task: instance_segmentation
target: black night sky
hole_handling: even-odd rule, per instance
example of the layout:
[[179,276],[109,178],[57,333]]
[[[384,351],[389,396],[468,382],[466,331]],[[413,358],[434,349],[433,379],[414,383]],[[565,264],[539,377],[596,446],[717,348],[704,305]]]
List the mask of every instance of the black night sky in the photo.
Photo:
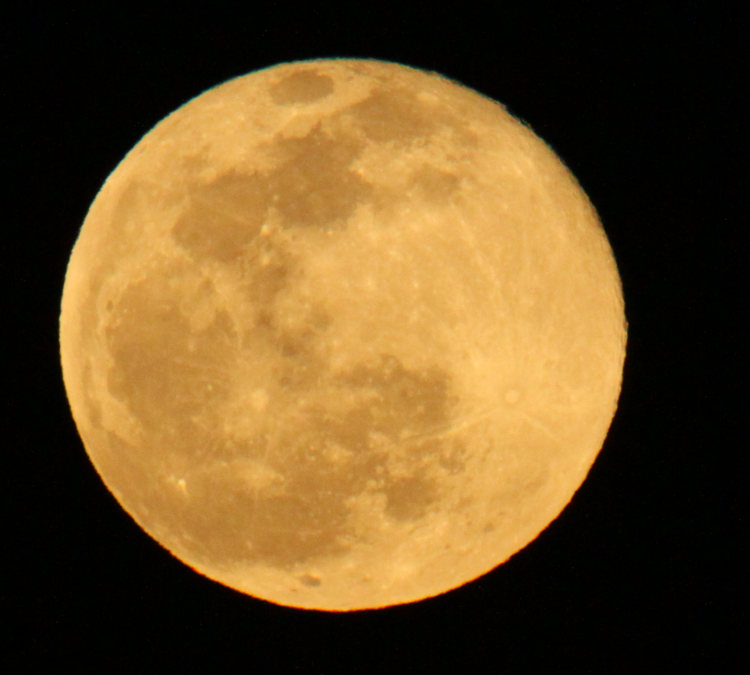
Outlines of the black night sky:
[[[32,672],[45,664],[95,672],[399,673],[404,672],[678,672],[733,673],[739,646],[746,572],[740,571],[741,475],[739,320],[748,307],[739,287],[739,268],[747,238],[747,212],[739,223],[740,127],[740,40],[736,18],[706,2],[457,3],[243,3],[243,11],[223,11],[213,3],[152,4],[140,9],[127,2],[92,10],[18,2],[2,22],[4,131],[5,227],[3,253],[6,390],[3,557],[10,562],[0,600],[10,623],[3,636],[3,672]],[[418,604],[354,614],[328,614],[278,607],[232,591],[193,573],[143,533],[107,492],[85,455],[68,408],[60,372],[57,324],[65,267],[80,225],[102,182],[123,156],[156,122],[190,98],[220,82],[278,62],[326,56],[372,57],[440,72],[506,104],[554,148],[574,173],[601,215],[621,272],[630,331],[620,407],[602,452],[583,486],[563,514],[531,545],[476,583]]]

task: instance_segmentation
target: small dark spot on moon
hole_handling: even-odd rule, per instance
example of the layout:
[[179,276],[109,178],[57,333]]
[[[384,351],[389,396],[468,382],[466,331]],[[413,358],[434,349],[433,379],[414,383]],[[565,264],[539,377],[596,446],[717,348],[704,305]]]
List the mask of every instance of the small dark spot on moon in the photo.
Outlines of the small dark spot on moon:
[[306,574],[299,577],[300,582],[304,585],[310,587],[316,587],[321,585],[321,579],[317,575]]
[[330,95],[334,90],[334,82],[330,77],[313,70],[306,70],[300,72],[296,72],[284,78],[270,87],[270,93],[273,100],[276,104],[282,105],[298,103],[310,103]]

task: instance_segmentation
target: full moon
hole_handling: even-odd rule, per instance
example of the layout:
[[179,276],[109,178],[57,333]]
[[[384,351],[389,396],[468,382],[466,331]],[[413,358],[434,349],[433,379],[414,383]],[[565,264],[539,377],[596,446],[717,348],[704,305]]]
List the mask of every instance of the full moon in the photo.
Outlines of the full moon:
[[538,536],[563,510],[587,475],[605,439],[619,396],[626,341],[624,306],[617,266],[596,212],[572,174],[545,143],[497,102],[435,73],[377,60],[327,59],[279,64],[226,82],[194,98],[160,122],[138,142],[107,179],[86,216],[67,268],[60,317],[61,362],[67,395],[85,450],[108,489],[144,531],[195,571],[241,592],[278,604],[321,610],[356,610],[412,602],[452,590],[495,568]]

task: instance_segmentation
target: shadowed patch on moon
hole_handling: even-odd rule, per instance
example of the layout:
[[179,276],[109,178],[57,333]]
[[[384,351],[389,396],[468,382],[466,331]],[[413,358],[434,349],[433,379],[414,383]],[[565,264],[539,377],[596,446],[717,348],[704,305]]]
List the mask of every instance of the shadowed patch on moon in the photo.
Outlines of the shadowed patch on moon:
[[183,211],[173,228],[173,235],[177,242],[198,258],[206,257],[226,263],[242,254],[244,247],[258,235],[267,209],[266,185],[262,179],[253,175],[243,175],[232,171],[199,188],[190,192],[188,208]]
[[334,138],[318,126],[304,138],[279,139],[273,144],[281,156],[286,158],[277,170],[268,175],[269,192],[273,205],[291,226],[321,226],[343,221],[353,213],[357,204],[367,198],[372,188],[348,167],[358,157],[364,147],[364,143],[355,137],[341,134]]
[[93,393],[95,390],[93,385],[91,364],[87,362],[83,369],[82,380],[84,388],[84,397],[88,412],[88,419],[92,426],[96,428],[101,428],[102,422],[102,411],[100,402],[95,399]]
[[[279,214],[283,227],[314,227],[343,228],[359,204],[371,202],[385,206],[404,197],[389,189],[384,196],[381,189],[365,181],[351,167],[370,141],[407,143],[433,135],[441,126],[461,130],[460,122],[446,111],[426,106],[407,91],[378,89],[362,101],[321,121],[306,135],[300,138],[277,137],[268,144],[279,164],[268,171],[245,175],[232,171],[205,184],[191,186],[187,205],[172,229],[175,240],[197,258],[207,257],[224,263],[236,259],[256,236],[270,213]],[[457,190],[460,182],[455,174],[424,163],[411,176],[409,186],[419,189],[424,200],[443,203]],[[319,81],[310,73],[296,73],[275,86],[302,86],[302,82]],[[356,134],[341,123],[346,119],[354,119]]]
[[[292,566],[313,558],[342,552],[346,547],[346,536],[352,534],[349,501],[369,492],[382,493],[386,498],[386,515],[402,521],[422,516],[440,496],[440,476],[430,472],[437,465],[457,463],[455,441],[430,434],[449,425],[452,413],[447,377],[443,371],[423,372],[406,370],[396,358],[385,356],[376,363],[364,365],[344,376],[337,382],[319,383],[320,395],[291,413],[298,423],[280,428],[282,435],[271,442],[262,443],[256,450],[270,468],[284,476],[283,484],[267,493],[248,494],[244,485],[233,485],[228,474],[225,489],[220,490],[222,502],[227,499],[232,502],[215,515],[219,518],[231,510],[234,526],[246,534],[247,547],[242,547],[236,554],[281,566]],[[345,404],[344,392],[355,394],[355,404]],[[236,519],[243,510],[248,516],[244,526]],[[211,526],[200,537],[204,543],[210,536]],[[226,546],[222,546],[221,555],[227,557]],[[421,435],[428,436],[425,440],[413,440]]]
[[169,190],[164,190],[150,183],[137,180],[128,183],[114,201],[108,222],[117,223],[119,236],[108,237],[106,247],[97,258],[89,262],[88,281],[86,291],[86,301],[81,303],[80,316],[82,324],[91,327],[99,325],[100,321],[97,298],[106,280],[111,278],[121,261],[132,257],[139,247],[135,233],[141,225],[154,201],[159,200],[171,205],[174,197]]
[[375,91],[367,98],[349,108],[344,114],[352,116],[366,136],[376,142],[396,142],[405,143],[431,135],[436,131],[437,123],[429,108],[418,101],[411,92],[381,88]]
[[424,164],[421,169],[413,173],[411,179],[411,186],[417,188],[421,193],[421,198],[432,204],[442,204],[450,200],[452,196],[457,190],[460,184],[460,179],[454,174],[426,164]]
[[193,309],[212,308],[215,303],[212,286],[207,282],[196,284],[193,297],[185,296],[192,270],[183,265],[169,263],[162,266],[160,271],[128,286],[111,311],[105,334],[114,365],[107,374],[109,391],[124,402],[145,429],[152,430],[187,424],[192,416],[202,415],[228,394],[224,374],[229,366],[225,361],[234,341],[234,327],[226,312],[213,310],[198,319],[198,325],[182,312],[181,306],[189,306]]
[[299,103],[311,103],[329,95],[334,92],[334,84],[332,79],[328,76],[312,70],[306,70],[292,73],[270,87],[270,91],[273,101],[280,105]]
[[[184,466],[189,467],[182,478],[185,494],[176,511],[173,505],[161,515],[160,527],[179,532],[183,542],[198,558],[217,564],[252,560],[287,568],[319,557],[345,553],[347,535],[352,535],[349,500],[370,493],[381,493],[386,497],[385,515],[401,521],[422,517],[440,497],[440,476],[435,474],[433,466],[458,467],[463,449],[454,441],[433,432],[449,425],[452,412],[444,372],[410,372],[392,357],[385,357],[378,363],[360,367],[338,384],[358,393],[359,402],[351,407],[324,401],[290,412],[299,422],[290,426],[285,423],[273,441],[259,431],[254,441],[233,449],[219,446],[201,457],[199,468],[187,457]],[[231,456],[256,458],[282,479],[263,488],[250,486],[232,463]],[[177,398],[157,407],[158,414],[178,418],[186,400]],[[194,454],[189,445],[197,439],[187,425],[189,437],[173,445],[172,451]],[[153,407],[164,390],[137,393]],[[148,427],[149,419],[141,408],[137,412]],[[168,369],[165,378],[178,377]],[[189,370],[178,376],[190,378]],[[142,374],[128,373],[137,380]]]
[[[181,467],[171,484],[179,506],[165,507],[156,526],[180,533],[181,543],[201,559],[215,564],[253,560],[287,568],[311,559],[344,553],[346,537],[351,535],[350,500],[364,494],[383,494],[386,516],[402,521],[423,517],[440,497],[440,477],[462,470],[463,445],[444,434],[455,414],[448,373],[440,369],[410,370],[395,356],[386,354],[335,376],[327,363],[316,357],[315,345],[331,324],[326,315],[313,312],[299,334],[282,327],[274,313],[275,288],[255,287],[266,314],[249,332],[253,339],[238,352],[234,322],[216,306],[215,287],[185,263],[164,262],[146,278],[127,287],[110,311],[105,337],[115,364],[108,375],[109,392],[124,403],[145,429],[144,445],[154,450],[169,443],[173,467]],[[282,389],[286,403],[276,400],[272,418],[258,417],[255,430],[243,438],[219,440],[221,423],[231,423],[223,411],[232,394],[231,374],[238,359],[264,359],[277,379],[276,386],[261,377],[258,384],[267,390]],[[241,469],[246,458],[258,462],[248,472]],[[264,470],[271,479],[252,479]]]
[[203,185],[196,185],[190,191],[187,207],[177,220],[172,230],[175,240],[198,258],[206,257],[226,262],[239,257],[247,244],[257,236],[264,221],[272,210],[280,216],[284,227],[341,227],[346,219],[352,215],[357,205],[368,197],[373,188],[348,168],[362,151],[363,142],[351,136],[333,138],[318,126],[302,138],[277,138],[273,143],[275,153],[280,159],[278,167],[264,173],[245,175],[232,172]]
[[316,587],[321,585],[321,580],[319,577],[307,574],[300,577],[300,581],[305,585],[311,587]]

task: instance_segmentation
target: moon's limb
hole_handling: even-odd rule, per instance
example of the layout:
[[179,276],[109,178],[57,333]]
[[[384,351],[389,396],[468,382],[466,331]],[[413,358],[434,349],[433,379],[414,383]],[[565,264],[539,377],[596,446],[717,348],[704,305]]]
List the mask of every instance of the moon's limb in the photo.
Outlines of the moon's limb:
[[614,259],[595,211],[575,180],[550,149],[498,104],[437,75],[377,61],[325,60],[282,65],[232,80],[192,100],[150,131],[109,177],[89,212],[68,265],[60,321],[61,359],[71,409],[90,458],[115,497],[146,531],[183,561],[215,580],[272,602],[321,609],[357,609],[412,601],[449,590],[493,568],[533,539],[566,506],[596,457],[617,404],[626,338],[622,293]]

